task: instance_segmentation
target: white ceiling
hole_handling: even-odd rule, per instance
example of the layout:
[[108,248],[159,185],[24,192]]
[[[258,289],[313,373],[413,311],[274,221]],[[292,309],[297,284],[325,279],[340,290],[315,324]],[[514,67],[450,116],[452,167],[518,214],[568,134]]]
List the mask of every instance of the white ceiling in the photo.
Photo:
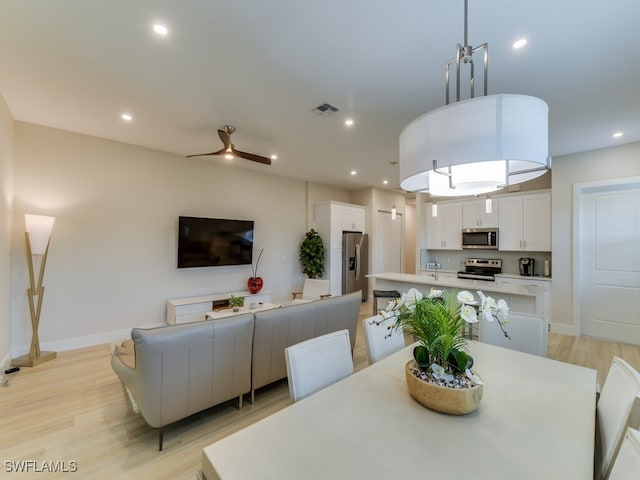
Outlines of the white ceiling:
[[[444,64],[454,56],[456,43],[463,43],[463,0],[230,0],[2,0],[0,7],[0,91],[16,120],[56,127],[184,155],[221,149],[216,130],[227,123],[238,128],[232,139],[238,149],[267,156],[276,152],[280,158],[270,167],[234,159],[236,166],[348,188],[382,185],[383,178],[392,179],[391,161],[397,161],[398,138],[403,126],[421,114],[444,104]],[[636,53],[640,1],[636,0],[469,0],[469,44],[489,43],[489,93],[521,93],[543,98],[550,106],[550,153],[554,156],[640,140],[640,61]],[[330,118],[316,115],[311,110],[325,101],[342,109]],[[164,39],[152,33],[152,23],[163,22],[170,30]],[[525,49],[512,50],[511,43],[522,35],[529,40]],[[132,123],[124,123],[119,115],[127,110],[135,117]],[[350,115],[356,122],[348,129],[342,122]],[[612,139],[613,131],[625,131],[622,139]],[[219,157],[207,157],[208,161],[225,162]]]

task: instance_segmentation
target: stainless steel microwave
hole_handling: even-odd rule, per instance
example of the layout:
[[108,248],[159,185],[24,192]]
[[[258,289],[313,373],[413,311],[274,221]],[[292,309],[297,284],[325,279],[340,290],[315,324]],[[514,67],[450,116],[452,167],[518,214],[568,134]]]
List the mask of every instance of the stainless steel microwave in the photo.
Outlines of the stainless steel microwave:
[[462,229],[462,249],[498,249],[498,228],[474,228],[470,229]]

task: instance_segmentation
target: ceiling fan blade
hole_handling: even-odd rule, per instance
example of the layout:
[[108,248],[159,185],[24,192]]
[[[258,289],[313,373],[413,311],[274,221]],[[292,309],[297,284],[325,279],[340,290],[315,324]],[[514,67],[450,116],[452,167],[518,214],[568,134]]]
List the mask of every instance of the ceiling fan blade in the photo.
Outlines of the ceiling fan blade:
[[225,153],[226,149],[222,149],[220,150],[215,152],[187,155],[186,158],[200,156],[219,155],[221,155]]
[[266,157],[244,152],[232,148],[233,155],[242,158],[267,165],[271,165],[271,159]]

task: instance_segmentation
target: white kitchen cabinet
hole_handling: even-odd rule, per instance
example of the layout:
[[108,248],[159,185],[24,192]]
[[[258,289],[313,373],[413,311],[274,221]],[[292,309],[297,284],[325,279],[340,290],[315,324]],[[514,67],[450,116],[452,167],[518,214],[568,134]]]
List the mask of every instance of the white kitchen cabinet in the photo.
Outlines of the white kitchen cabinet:
[[462,228],[462,202],[437,203],[437,216],[432,216],[432,203],[427,203],[425,210],[425,228],[426,248],[432,250],[462,250],[461,232]]
[[364,232],[365,216],[365,212],[364,207],[354,207],[342,206],[342,230],[347,231]]
[[489,228],[498,227],[499,223],[498,208],[498,202],[492,199],[491,200],[491,212],[486,211],[487,204],[485,198],[479,198],[477,199],[462,201],[462,228]]
[[499,211],[499,249],[505,251],[551,251],[551,192],[509,196],[498,199]]
[[315,228],[323,241],[325,249],[325,271],[322,278],[330,280],[330,294],[335,295],[342,295],[342,233],[345,231],[365,233],[365,207],[357,205],[331,201],[314,204],[314,212]]

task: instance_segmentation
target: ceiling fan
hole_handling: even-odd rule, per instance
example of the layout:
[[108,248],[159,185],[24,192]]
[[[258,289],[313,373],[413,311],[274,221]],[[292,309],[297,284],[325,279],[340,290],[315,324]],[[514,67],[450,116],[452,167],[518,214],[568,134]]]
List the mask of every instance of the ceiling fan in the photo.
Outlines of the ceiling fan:
[[242,158],[267,165],[271,165],[271,159],[269,158],[258,155],[237,150],[231,142],[230,136],[236,131],[235,127],[226,125],[222,129],[218,129],[218,134],[224,145],[223,148],[215,152],[189,155],[187,155],[187,158],[196,156],[219,155],[224,155],[226,158],[231,159],[235,157]]

